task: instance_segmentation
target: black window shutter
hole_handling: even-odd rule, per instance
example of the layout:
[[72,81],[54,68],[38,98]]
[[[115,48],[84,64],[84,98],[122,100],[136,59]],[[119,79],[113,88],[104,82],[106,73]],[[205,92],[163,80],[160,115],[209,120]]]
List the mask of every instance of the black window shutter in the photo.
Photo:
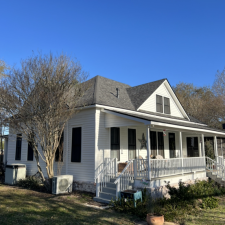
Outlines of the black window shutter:
[[163,113],[162,97],[163,96],[156,95],[156,111],[162,113]]
[[16,145],[16,149],[15,160],[21,160],[21,152],[22,138],[22,134],[17,134]]
[[76,127],[78,128],[73,128],[72,131],[72,141],[71,158],[71,162],[81,162],[81,127]]
[[156,156],[157,154],[157,142],[156,135],[156,131],[150,131],[150,135],[151,149],[151,155]]
[[59,161],[63,162],[63,150],[64,136],[64,132],[63,132],[60,139],[59,145],[56,151],[55,156],[55,161]]
[[164,157],[164,139],[163,132],[158,132],[158,154]]
[[29,141],[28,143],[28,151],[27,160],[29,161],[33,161],[33,148],[31,143]]

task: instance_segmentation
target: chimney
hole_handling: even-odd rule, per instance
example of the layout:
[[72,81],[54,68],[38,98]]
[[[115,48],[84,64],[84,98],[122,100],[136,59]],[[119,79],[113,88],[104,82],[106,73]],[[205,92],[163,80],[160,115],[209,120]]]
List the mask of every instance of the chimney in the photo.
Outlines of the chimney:
[[117,98],[119,98],[119,88],[116,88],[117,92]]
[[222,129],[225,129],[225,123],[222,124]]

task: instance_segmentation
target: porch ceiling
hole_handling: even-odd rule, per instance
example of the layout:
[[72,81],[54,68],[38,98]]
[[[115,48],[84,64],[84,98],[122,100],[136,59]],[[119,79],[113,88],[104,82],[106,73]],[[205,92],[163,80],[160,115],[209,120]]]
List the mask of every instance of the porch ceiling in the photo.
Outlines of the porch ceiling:
[[225,137],[225,131],[211,128],[207,126],[191,122],[185,122],[177,120],[174,120],[170,118],[164,119],[166,118],[156,117],[152,117],[151,115],[147,115],[143,113],[137,112],[139,113],[133,112],[126,112],[115,109],[111,110],[112,109],[104,109],[103,112],[129,120],[137,122],[133,124],[134,126],[143,125],[154,125],[155,128],[160,128],[164,127],[170,129],[189,132],[194,133],[192,132],[200,133],[198,134],[203,133],[207,135],[211,135],[209,134]]

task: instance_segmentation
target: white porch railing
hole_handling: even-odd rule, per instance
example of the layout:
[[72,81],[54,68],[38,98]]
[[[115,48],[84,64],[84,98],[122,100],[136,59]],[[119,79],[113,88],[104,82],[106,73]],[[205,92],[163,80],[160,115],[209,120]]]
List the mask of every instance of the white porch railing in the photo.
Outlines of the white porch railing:
[[95,177],[96,187],[96,197],[99,197],[99,193],[101,192],[103,187],[105,187],[107,182],[111,182],[110,181],[111,178],[115,178],[117,174],[117,159],[115,158],[111,159],[110,159],[105,162],[106,165],[103,168]]
[[[192,157],[190,158],[183,158],[163,159],[151,159],[150,161],[151,169],[150,167],[151,178],[154,178],[167,176],[174,175],[191,172],[201,171],[205,170],[205,157]],[[147,178],[148,176],[148,164],[147,159],[137,159],[137,177],[140,178]]]
[[103,163],[102,163],[96,168],[95,173],[95,178],[96,178],[98,174],[102,171],[104,167],[111,159],[112,158],[105,158]]
[[220,178],[225,179],[225,166],[220,164],[215,160],[212,159],[208,157],[206,157],[206,169],[211,171],[211,172],[219,177],[222,177]]
[[119,195],[118,197],[119,192],[130,188],[128,187],[132,185],[131,183],[134,179],[134,171],[135,167],[134,164],[134,160],[130,160],[119,176],[115,181],[114,184],[116,184],[116,196],[118,199]]

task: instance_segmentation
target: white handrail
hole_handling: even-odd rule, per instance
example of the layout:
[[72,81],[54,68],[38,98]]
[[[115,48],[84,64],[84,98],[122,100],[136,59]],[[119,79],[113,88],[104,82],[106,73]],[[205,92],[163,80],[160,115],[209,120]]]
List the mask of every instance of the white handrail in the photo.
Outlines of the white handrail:
[[118,199],[120,191],[122,191],[128,189],[131,184],[131,181],[134,180],[134,170],[136,169],[134,165],[134,161],[132,160],[130,160],[119,176],[114,182],[115,185],[116,183],[116,196]]
[[103,173],[107,168],[110,163],[113,163],[111,162],[115,160],[115,158],[114,158],[112,159],[107,163],[106,164],[100,172],[95,176],[95,181],[97,179],[99,175]]
[[96,197],[99,197],[99,193],[102,191],[103,187],[106,187],[106,184],[108,181],[109,183],[111,178],[115,178],[117,173],[117,160],[118,159],[114,158],[110,160],[99,173],[95,178],[96,186]]

